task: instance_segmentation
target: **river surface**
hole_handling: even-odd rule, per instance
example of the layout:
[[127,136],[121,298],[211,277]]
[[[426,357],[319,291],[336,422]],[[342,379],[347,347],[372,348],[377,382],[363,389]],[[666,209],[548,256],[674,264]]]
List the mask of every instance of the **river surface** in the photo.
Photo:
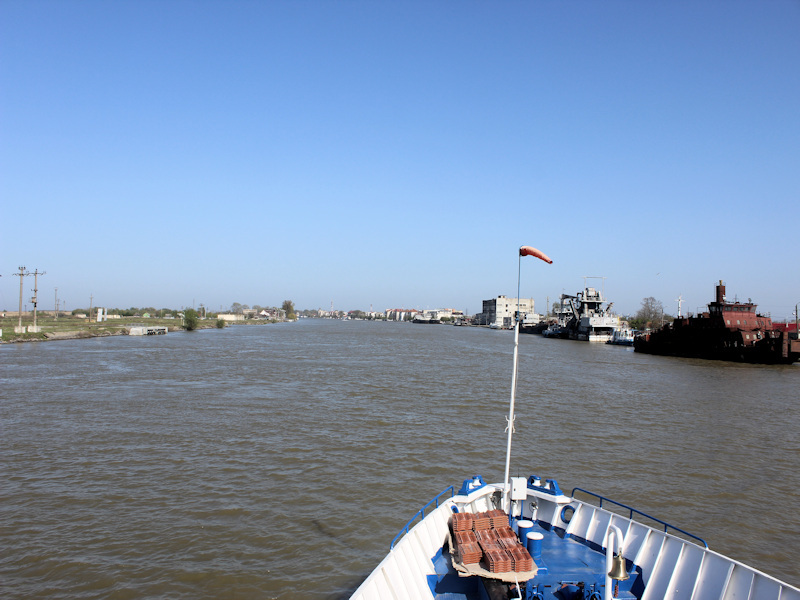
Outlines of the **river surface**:
[[[493,483],[502,480],[505,456],[505,423],[511,383],[513,333],[476,328],[357,321],[305,320],[298,323],[233,327],[148,337],[119,337],[0,346],[0,595],[4,598],[347,598],[386,553],[392,539],[421,506],[446,487],[478,473]],[[630,505],[704,538],[711,548],[800,586],[800,366],[756,366],[643,355],[624,348],[522,335],[520,339],[520,368],[512,475],[554,477],[567,494],[577,485]]]

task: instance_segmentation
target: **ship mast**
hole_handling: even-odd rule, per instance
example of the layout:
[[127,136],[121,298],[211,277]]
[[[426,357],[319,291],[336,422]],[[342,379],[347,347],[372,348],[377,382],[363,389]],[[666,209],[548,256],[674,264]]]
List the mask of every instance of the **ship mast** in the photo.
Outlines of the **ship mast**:
[[517,301],[518,305],[515,317],[513,361],[513,366],[510,405],[506,431],[508,432],[504,481],[503,502],[503,508],[507,513],[510,508],[509,502],[510,484],[510,464],[512,437],[514,430],[514,415],[516,391],[518,366],[518,348],[520,317],[520,284],[521,262],[522,256],[534,256],[552,265],[552,260],[546,255],[535,248],[528,246],[521,246],[519,250],[518,269],[518,288]]

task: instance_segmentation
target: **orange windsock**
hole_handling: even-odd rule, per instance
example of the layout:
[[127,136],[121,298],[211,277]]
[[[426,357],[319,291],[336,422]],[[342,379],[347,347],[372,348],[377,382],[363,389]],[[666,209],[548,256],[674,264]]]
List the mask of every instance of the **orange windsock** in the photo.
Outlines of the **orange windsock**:
[[542,260],[551,265],[553,261],[549,257],[539,250],[530,246],[521,246],[519,250],[519,256],[533,256]]

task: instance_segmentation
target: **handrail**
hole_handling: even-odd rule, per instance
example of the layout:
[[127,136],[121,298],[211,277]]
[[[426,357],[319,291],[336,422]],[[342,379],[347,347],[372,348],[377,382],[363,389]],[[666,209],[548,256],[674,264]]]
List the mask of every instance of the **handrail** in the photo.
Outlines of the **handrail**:
[[408,533],[411,525],[418,517],[424,520],[425,514],[425,510],[435,503],[437,509],[439,506],[439,499],[449,491],[451,499],[455,494],[454,486],[449,486],[437,495],[412,517],[393,539],[390,546],[390,550],[392,550],[396,542],[404,533]]
[[633,514],[635,513],[660,524],[664,526],[664,531],[668,533],[668,529],[672,529],[698,541],[702,543],[707,550],[709,545],[701,538],[684,530],[674,526],[666,522],[626,505],[581,488],[575,487],[570,495],[574,497],[576,491],[583,492],[600,500],[600,509],[603,505],[603,500],[630,511],[629,519],[633,519]]

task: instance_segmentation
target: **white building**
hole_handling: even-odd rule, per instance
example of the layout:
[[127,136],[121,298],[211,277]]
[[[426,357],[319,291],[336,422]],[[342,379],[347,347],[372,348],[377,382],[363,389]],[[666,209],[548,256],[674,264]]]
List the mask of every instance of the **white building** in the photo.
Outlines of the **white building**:
[[242,314],[219,313],[217,316],[218,319],[227,322],[235,322],[244,321],[244,315]]
[[534,300],[531,298],[521,298],[518,303],[517,298],[509,298],[503,295],[501,295],[496,298],[482,301],[483,310],[480,314],[476,316],[477,324],[482,325],[496,326],[502,328],[510,328],[514,326],[514,314],[518,309],[518,305],[522,320],[530,322],[535,314],[534,305]]
[[415,309],[408,309],[403,308],[399,309],[387,309],[386,314],[386,318],[389,320],[401,321],[410,320],[419,312]]

